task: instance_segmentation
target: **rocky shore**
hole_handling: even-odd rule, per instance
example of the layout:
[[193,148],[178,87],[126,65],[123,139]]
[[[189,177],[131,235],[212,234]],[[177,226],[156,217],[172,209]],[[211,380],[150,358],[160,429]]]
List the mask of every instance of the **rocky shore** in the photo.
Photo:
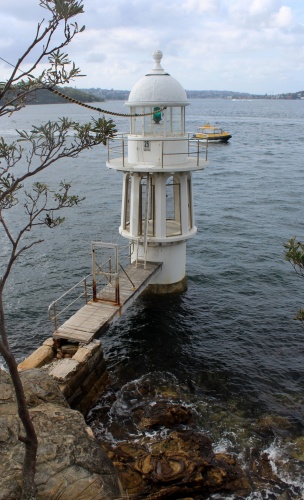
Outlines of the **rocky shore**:
[[[250,466],[245,468],[235,454],[215,450],[211,438],[198,431],[195,415],[190,405],[183,403],[173,379],[160,386],[148,378],[129,384],[125,393],[111,387],[100,342],[96,340],[85,346],[54,346],[53,339],[49,339],[19,366],[29,409],[39,440],[36,481],[37,487],[37,499],[84,500],[107,500],[125,498],[155,500],[200,500],[212,498],[253,498],[251,494],[268,489],[268,498],[277,500],[300,499],[295,490],[290,491],[272,468],[269,455],[265,453],[261,455],[251,449]],[[0,370],[0,437],[2,453],[0,464],[0,500],[15,500],[21,498],[22,465],[24,450],[23,445],[18,439],[21,429],[21,423],[18,417],[15,396],[9,376],[6,372]],[[254,432],[261,434],[269,432],[283,433],[288,424],[287,420],[268,416],[257,423]],[[292,457],[298,461],[303,461],[304,440],[298,439],[294,444]],[[100,396],[99,402],[87,417],[88,426],[84,417]],[[106,429],[110,439],[98,432],[99,427]]]
[[[117,470],[124,489],[132,499],[163,500],[217,500],[232,499],[303,500],[301,481],[297,481],[303,462],[304,438],[300,437],[291,438],[290,432],[292,424],[288,419],[277,415],[265,415],[256,419],[252,419],[228,404],[219,405],[210,398],[200,396],[200,412],[193,402],[193,395],[170,374],[155,372],[121,385],[120,379],[114,376],[100,400],[89,413],[87,421]],[[226,442],[219,446],[219,436],[223,436],[223,427],[236,439],[234,444]],[[279,439],[285,455],[276,454],[274,448]]]
[[[96,440],[90,428],[86,425],[83,415],[79,412],[71,409],[59,388],[58,383],[45,371],[41,369],[32,369],[21,372],[22,382],[25,389],[27,402],[39,441],[36,478],[37,492],[37,500],[55,499],[66,500],[76,499],[81,500],[95,499],[108,500],[121,497],[122,492],[116,471],[106,454]],[[5,371],[0,371],[0,432],[1,450],[0,473],[0,500],[15,500],[21,498],[22,465],[24,452],[24,446],[18,439],[21,429],[21,423],[18,417],[16,401],[9,375]]]
[[[199,493],[204,499],[212,492],[224,490],[236,491],[243,496],[250,491],[250,486],[242,470],[232,456],[213,453],[211,439],[193,432],[179,430],[171,433],[168,437],[149,446],[149,442],[137,444],[131,441],[125,441],[112,448],[103,443],[99,445],[90,427],[86,425],[83,415],[79,412],[71,409],[57,382],[45,369],[35,368],[22,371],[21,375],[31,416],[35,426],[39,440],[36,480],[37,488],[37,499],[61,498],[59,500],[84,499],[89,500],[93,499],[106,500],[128,497],[153,499],[160,498],[185,498]],[[0,465],[0,500],[11,500],[21,498],[23,446],[18,439],[21,424],[18,417],[15,396],[9,376],[6,372],[0,371],[0,406],[2,458]],[[160,405],[156,407],[139,409],[137,417],[142,427],[152,429],[163,425],[177,427],[192,420],[191,413],[181,405]]]

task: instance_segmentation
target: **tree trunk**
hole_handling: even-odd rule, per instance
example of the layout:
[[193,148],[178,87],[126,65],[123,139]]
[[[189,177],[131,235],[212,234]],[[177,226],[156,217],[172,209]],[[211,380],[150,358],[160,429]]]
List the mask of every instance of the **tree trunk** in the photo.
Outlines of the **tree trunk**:
[[26,402],[25,394],[19,373],[17,367],[17,363],[8,343],[3,305],[3,290],[0,282],[0,332],[1,336],[0,347],[0,352],[7,364],[15,391],[18,409],[18,413],[24,428],[25,436],[19,436],[19,440],[25,444],[25,452],[23,464],[23,475],[22,496],[22,500],[34,500],[36,490],[35,483],[36,460],[38,445],[37,436],[32,422],[30,416]]

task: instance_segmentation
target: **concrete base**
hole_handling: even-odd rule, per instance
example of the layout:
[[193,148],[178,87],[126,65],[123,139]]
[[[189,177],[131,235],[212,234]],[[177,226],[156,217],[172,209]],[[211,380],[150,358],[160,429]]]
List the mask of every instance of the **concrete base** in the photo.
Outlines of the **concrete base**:
[[166,294],[181,293],[187,289],[187,279],[186,275],[183,279],[178,282],[170,284],[150,284],[146,289],[144,293],[146,294],[148,293],[162,295]]
[[[131,255],[131,263],[137,260],[141,261],[145,261],[153,263],[162,263],[162,268],[155,278],[152,279],[151,284],[169,289],[185,279],[186,271],[186,240],[173,243],[149,243],[147,247],[147,251],[145,255],[145,251],[144,246],[140,243],[137,249],[136,245],[133,252]],[[171,292],[163,292],[167,294]]]

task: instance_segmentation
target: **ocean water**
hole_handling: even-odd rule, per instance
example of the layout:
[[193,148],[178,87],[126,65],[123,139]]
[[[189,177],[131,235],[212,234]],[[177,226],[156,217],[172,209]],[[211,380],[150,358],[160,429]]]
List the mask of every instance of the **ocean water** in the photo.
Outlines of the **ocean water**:
[[[304,495],[303,462],[290,458],[297,439],[302,438],[304,425],[304,328],[294,317],[304,303],[304,282],[284,259],[284,242],[294,236],[304,241],[303,177],[304,171],[304,101],[274,101],[192,100],[186,114],[187,130],[193,132],[205,122],[217,124],[232,134],[229,144],[210,144],[209,149],[209,167],[196,175],[194,184],[195,218],[199,233],[187,244],[187,265],[188,287],[183,294],[164,297],[142,297],[101,337],[111,376],[117,385],[116,407],[109,410],[112,418],[120,419],[119,397],[126,403],[128,385],[150,377],[162,384],[167,383],[181,388],[184,397],[197,414],[200,428],[213,438],[218,449],[228,449],[243,458],[249,446],[258,447],[261,453],[266,450],[275,468],[285,460],[292,465],[277,472],[282,480],[281,491],[287,488],[292,499]],[[5,298],[9,336],[18,359],[23,359],[53,332],[47,317],[47,306],[62,293],[90,272],[90,240],[119,241],[118,228],[120,222],[121,176],[105,167],[106,149],[101,146],[82,154],[79,158],[60,162],[40,178],[54,187],[62,179],[72,182],[74,192],[86,197],[80,206],[67,212],[65,224],[55,230],[37,230],[36,236],[45,238],[44,242],[25,254],[15,267],[7,286]],[[12,116],[0,119],[0,134],[7,139],[16,138],[15,129],[29,129],[46,118],[68,117],[86,122],[94,113],[72,104],[46,106],[31,106]],[[289,423],[288,431],[271,432],[262,438],[256,433],[246,434],[242,431],[268,415],[285,418]],[[107,418],[102,426],[95,417],[104,402],[100,401],[89,417],[98,435],[114,439],[107,426]],[[2,267],[10,247],[0,229],[0,254]],[[127,112],[121,101],[103,103],[105,109]],[[8,216],[15,228],[22,217],[22,205]],[[128,119],[119,117],[116,121],[120,132],[128,131]],[[265,489],[249,498],[277,498]],[[221,414],[221,421],[211,417]]]

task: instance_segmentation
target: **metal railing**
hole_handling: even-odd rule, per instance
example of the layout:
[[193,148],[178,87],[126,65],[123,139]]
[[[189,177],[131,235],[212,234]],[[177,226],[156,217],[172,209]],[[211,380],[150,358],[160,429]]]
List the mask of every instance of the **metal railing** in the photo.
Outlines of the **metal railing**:
[[[196,165],[199,166],[201,157],[206,162],[208,158],[208,139],[206,136],[206,140],[203,144],[200,139],[195,138],[193,133],[187,133],[188,138],[184,139],[181,138],[178,142],[187,141],[188,145],[187,152],[181,152],[175,151],[168,153],[165,152],[165,147],[166,143],[172,142],[172,138],[163,139],[157,138],[150,139],[139,137],[135,140],[142,143],[149,141],[152,142],[161,142],[161,157],[160,164],[162,168],[166,166],[164,160],[165,156],[178,156],[182,155],[186,157],[186,159],[190,157],[196,157]],[[125,167],[127,163],[128,153],[128,141],[127,134],[122,134],[121,136],[117,136],[109,140],[108,141],[108,161],[109,163],[116,158],[122,158],[122,166]],[[172,165],[168,165],[168,167],[172,167]]]
[[[119,273],[118,245],[116,244],[100,242],[91,242],[92,256],[92,266],[93,288],[93,301],[105,301],[112,302],[116,304],[120,304],[119,289]],[[97,255],[97,251],[99,251],[99,255]]]
[[197,158],[197,165],[199,165],[199,160],[201,156],[201,153],[205,152],[204,153],[204,159],[207,163],[208,157],[208,144],[209,146],[208,136],[206,136],[206,140],[202,143],[201,139],[196,138],[194,133],[188,133],[188,150],[189,158],[193,152],[192,150],[191,152],[191,146],[194,146],[195,152],[194,150],[194,154],[196,154]]
[[[58,328],[58,318],[64,314],[67,310],[73,308],[71,307],[83,298],[86,304],[93,299],[92,286],[92,274],[89,274],[72,287],[49,305],[48,310],[48,315],[49,319],[53,322],[55,327],[56,332]],[[78,287],[81,287],[82,291],[75,297],[66,302],[67,296],[75,292]],[[59,302],[63,302],[62,309],[59,310],[58,306]],[[90,277],[90,283],[88,281]],[[88,291],[91,290],[91,293]]]
[[116,136],[112,138],[107,140],[108,154],[108,161],[110,164],[111,160],[111,153],[113,154],[112,159],[117,156],[122,157],[123,165],[124,167],[125,165],[125,158],[127,158],[127,154],[126,150],[127,146],[127,134],[117,134]]
[[[96,302],[109,302],[119,306],[120,302],[119,281],[119,273],[125,274],[134,288],[134,285],[125,268],[130,264],[130,244],[119,247],[115,244],[100,242],[92,242],[92,273],[88,275],[64,293],[49,305],[48,310],[48,317],[54,323],[55,331],[58,331],[58,320],[68,311],[75,313],[77,309],[73,308],[78,302],[82,301],[82,303],[87,304],[91,301]],[[100,250],[102,255],[96,256],[96,250]],[[108,252],[112,252],[112,255],[104,255]],[[98,261],[99,257],[104,258]],[[78,291],[81,287],[81,292]]]

